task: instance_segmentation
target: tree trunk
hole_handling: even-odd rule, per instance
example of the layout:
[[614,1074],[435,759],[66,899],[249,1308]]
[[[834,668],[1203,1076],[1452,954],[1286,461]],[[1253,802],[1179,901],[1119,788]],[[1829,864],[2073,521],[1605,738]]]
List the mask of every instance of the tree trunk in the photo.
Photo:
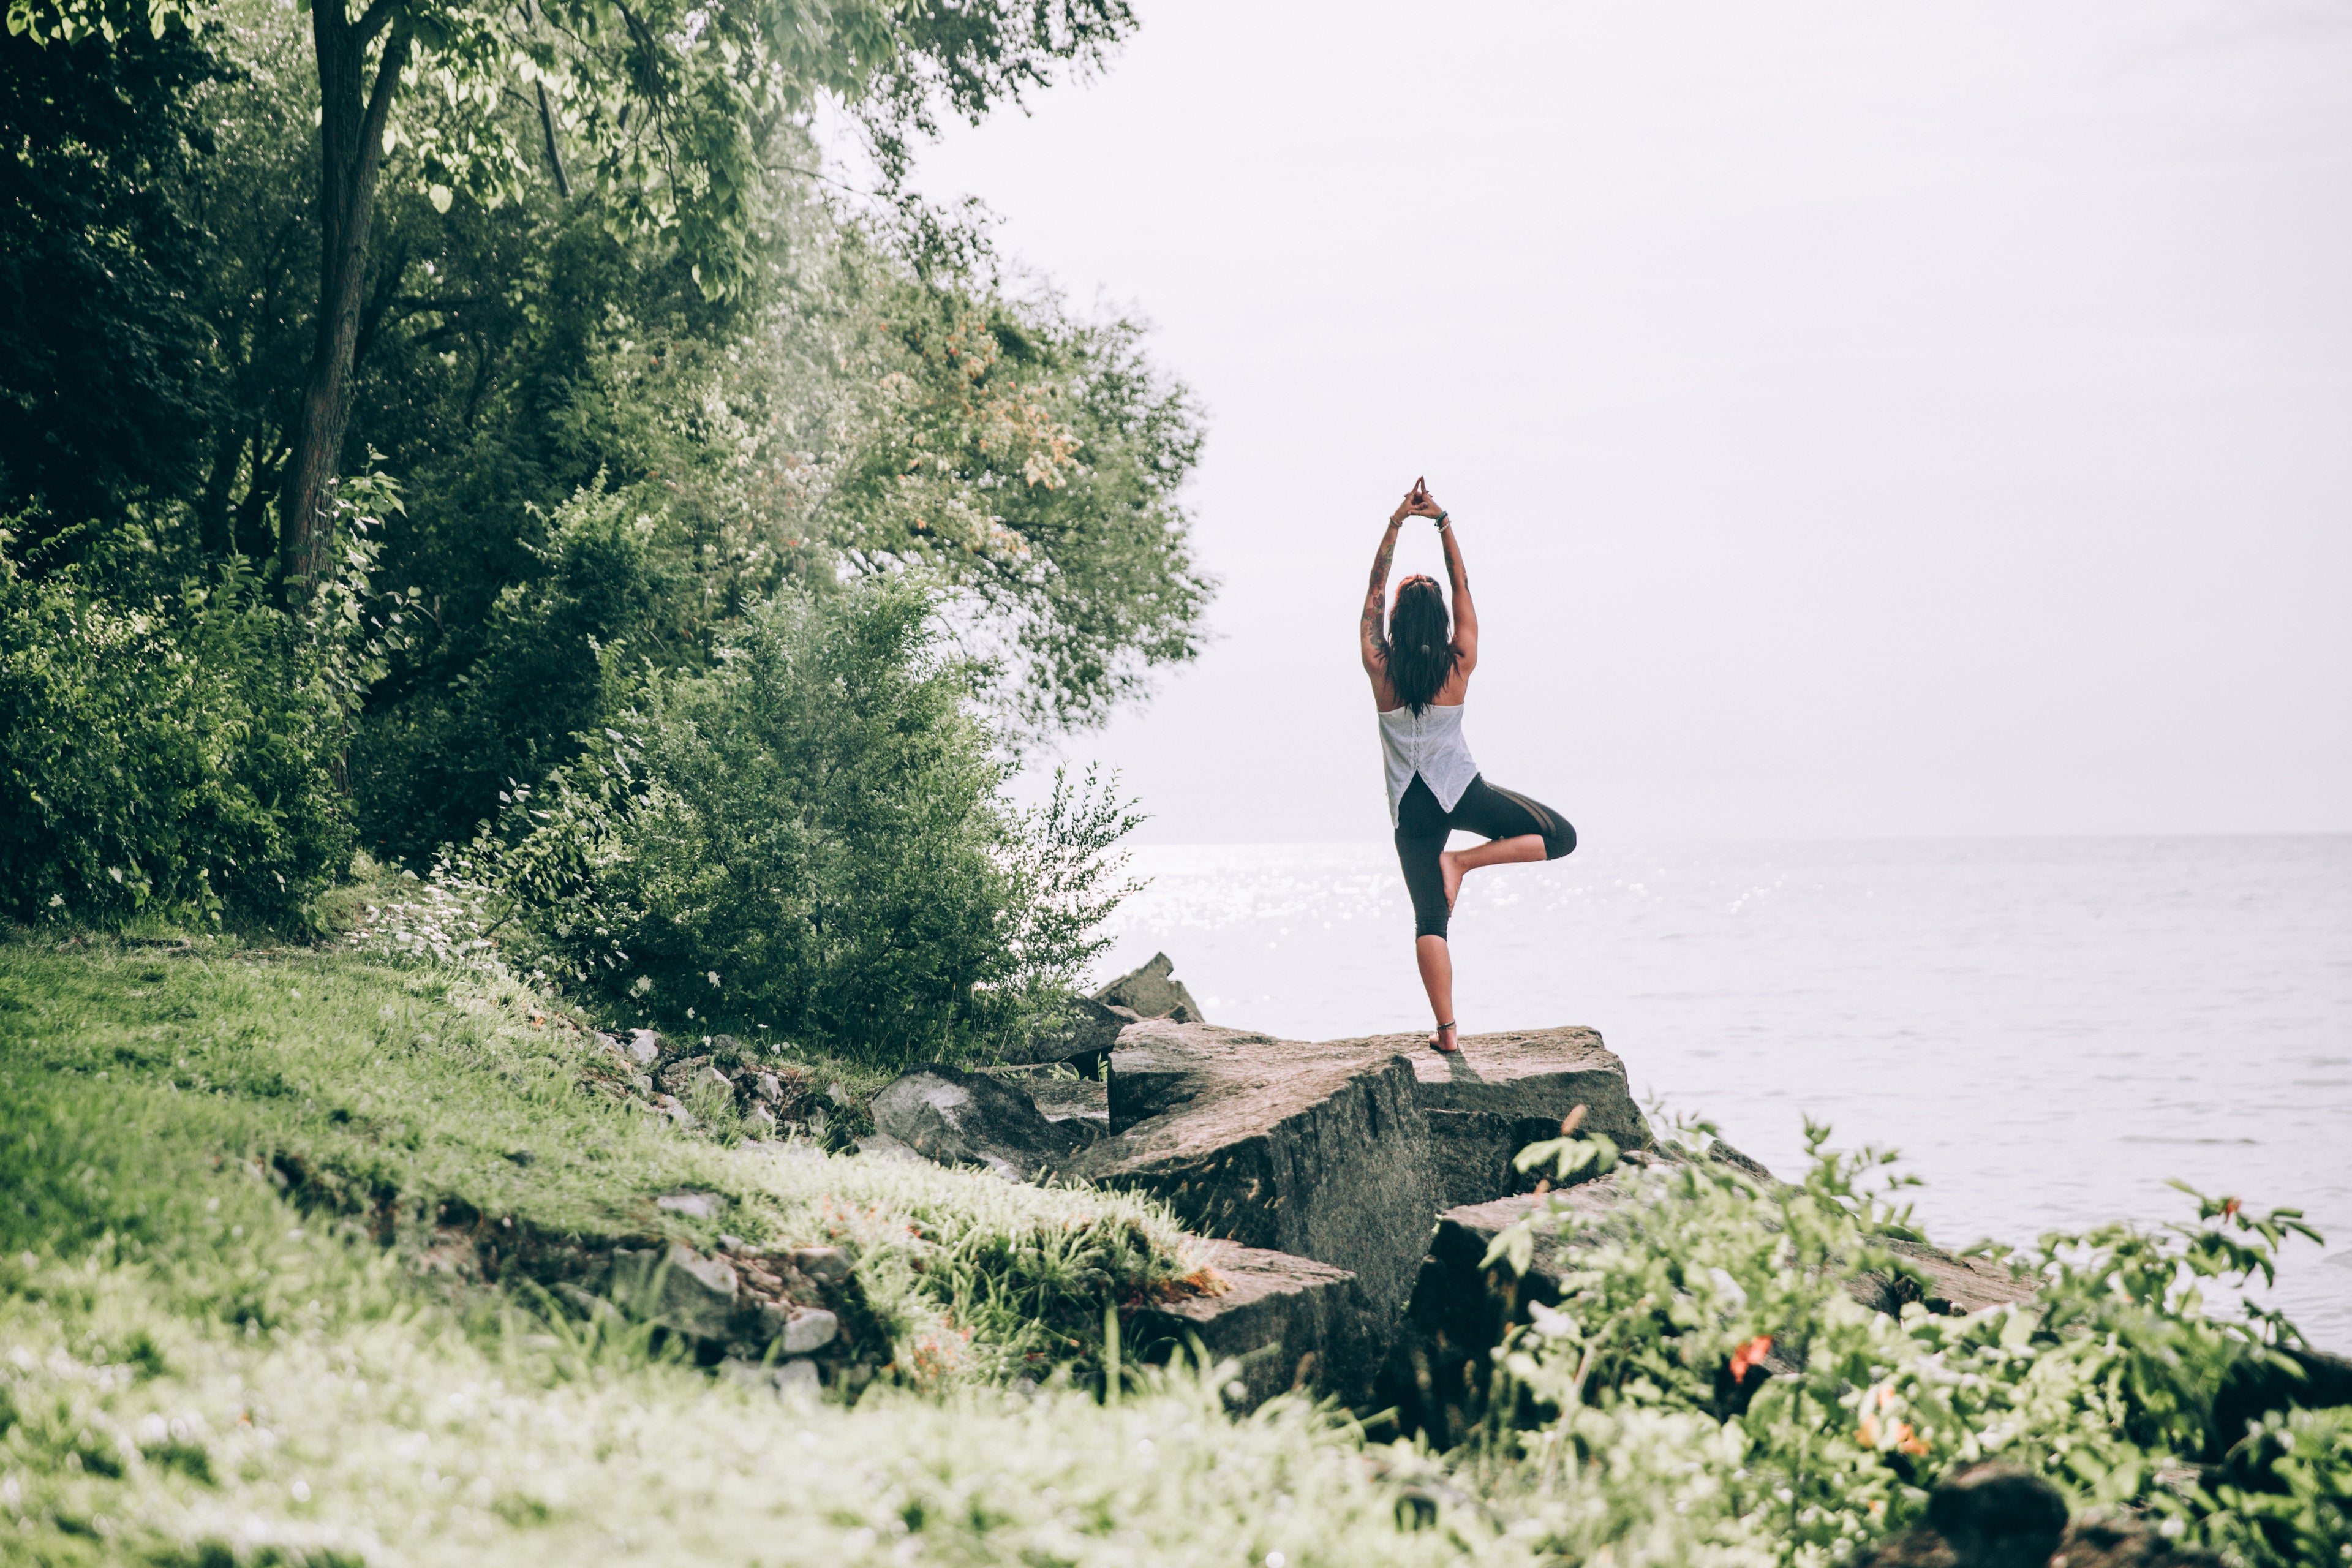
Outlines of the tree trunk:
[[[320,179],[321,281],[312,361],[294,427],[280,499],[280,553],[289,601],[306,600],[333,559],[334,530],[331,508],[349,412],[349,386],[367,272],[367,255],[386,118],[411,42],[406,22],[393,19],[388,0],[376,0],[356,23],[347,16],[343,0],[315,0],[311,9],[320,108]],[[387,22],[391,26],[371,86],[365,79],[369,44]]]

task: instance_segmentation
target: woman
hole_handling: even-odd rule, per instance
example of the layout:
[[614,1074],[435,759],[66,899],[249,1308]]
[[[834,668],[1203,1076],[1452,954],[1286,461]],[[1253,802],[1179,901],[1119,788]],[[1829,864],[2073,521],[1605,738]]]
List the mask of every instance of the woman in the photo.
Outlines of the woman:
[[[1373,563],[1360,622],[1360,652],[1376,699],[1395,843],[1416,919],[1416,960],[1438,1026],[1431,1043],[1441,1053],[1457,1052],[1447,931],[1450,912],[1466,872],[1490,865],[1556,859],[1575,848],[1575,831],[1559,814],[1523,795],[1486,784],[1468,752],[1461,728],[1467,682],[1477,663],[1477,624],[1458,542],[1451,530],[1449,515],[1418,480],[1391,519]],[[1406,516],[1430,516],[1438,529],[1453,592],[1454,615],[1450,630],[1445,598],[1434,579],[1418,574],[1399,584],[1382,636],[1381,601],[1400,529]],[[1478,835],[1488,842],[1463,851],[1446,850],[1448,836],[1454,828]]]

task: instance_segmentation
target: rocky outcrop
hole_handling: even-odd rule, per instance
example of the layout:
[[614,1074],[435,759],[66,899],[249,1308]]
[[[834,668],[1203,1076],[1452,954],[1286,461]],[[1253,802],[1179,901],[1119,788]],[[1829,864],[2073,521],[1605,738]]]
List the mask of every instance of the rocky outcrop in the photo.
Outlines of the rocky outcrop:
[[1253,1247],[1292,1253],[1356,1273],[1375,1313],[1391,1321],[1409,1294],[1434,1210],[1426,1129],[1410,1062],[1350,1047],[1333,1050],[1207,1025],[1152,1020],[1128,1027],[1112,1057],[1108,1110],[1113,1135],[1086,1149],[1066,1166],[1069,1174],[1100,1184],[1151,1191],[1166,1199],[1192,1230]]
[[1202,1252],[1218,1289],[1138,1309],[1123,1329],[1134,1354],[1142,1361],[1163,1362],[1196,1348],[1212,1364],[1230,1360],[1237,1363],[1228,1401],[1249,1409],[1293,1387],[1310,1387],[1355,1405],[1370,1396],[1382,1337],[1370,1301],[1354,1274],[1302,1258],[1227,1242],[1202,1243]]
[[1032,1180],[1054,1172],[1097,1135],[1097,1128],[1082,1119],[1051,1120],[1039,1110],[1027,1086],[986,1074],[935,1065],[915,1068],[876,1095],[871,1107],[877,1132],[941,1163],[982,1165],[1015,1180]]
[[1145,964],[1097,991],[1092,998],[1097,1004],[1129,1009],[1140,1019],[1169,1017],[1180,1023],[1205,1023],[1203,1012],[1181,982],[1174,977],[1172,961],[1161,952]]
[[1464,1037],[1459,1054],[1445,1057],[1429,1048],[1423,1034],[1399,1034],[1334,1042],[1318,1049],[1357,1052],[1369,1058],[1402,1056],[1413,1066],[1417,1098],[1427,1121],[1436,1210],[1532,1190],[1541,1172],[1518,1173],[1511,1166],[1514,1156],[1529,1143],[1559,1136],[1560,1122],[1579,1105],[1587,1108],[1580,1133],[1605,1135],[1622,1148],[1646,1148],[1652,1141],[1647,1123],[1632,1098],[1622,1064],[1590,1028],[1562,1027],[1485,1034]]

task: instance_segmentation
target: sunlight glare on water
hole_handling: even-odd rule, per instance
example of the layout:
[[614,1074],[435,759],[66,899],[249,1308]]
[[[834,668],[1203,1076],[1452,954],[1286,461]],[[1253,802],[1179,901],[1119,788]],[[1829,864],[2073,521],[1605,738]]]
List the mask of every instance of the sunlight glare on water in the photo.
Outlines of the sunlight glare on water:
[[[2010,1242],[2121,1216],[2154,1223],[2190,1213],[2168,1177],[2263,1205],[2301,1205],[2332,1245],[2290,1247],[2277,1299],[2322,1345],[2352,1350],[2352,837],[1590,845],[1563,861],[1474,873],[1452,922],[1463,1030],[1590,1024],[1625,1061],[1637,1096],[1715,1121],[1730,1142],[1786,1174],[1799,1167],[1804,1116],[1834,1124],[1834,1144],[1895,1146],[1927,1184],[1916,1194],[1930,1236],[1949,1246],[1988,1237]],[[1212,1020],[1307,1040],[1426,1026],[1430,1019],[1412,968],[1411,909],[1387,845],[1149,846],[1130,866],[1150,884],[1113,919],[1114,947],[1096,968],[1108,977],[1165,949]]]

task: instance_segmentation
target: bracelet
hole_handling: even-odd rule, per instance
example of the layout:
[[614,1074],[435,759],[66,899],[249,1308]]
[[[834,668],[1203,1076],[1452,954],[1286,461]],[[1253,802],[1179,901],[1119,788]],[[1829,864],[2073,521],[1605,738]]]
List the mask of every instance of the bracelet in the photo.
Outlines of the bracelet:
[[1448,520],[1451,512],[1442,510],[1434,521],[1437,530],[1442,532],[1446,531],[1449,526]]

